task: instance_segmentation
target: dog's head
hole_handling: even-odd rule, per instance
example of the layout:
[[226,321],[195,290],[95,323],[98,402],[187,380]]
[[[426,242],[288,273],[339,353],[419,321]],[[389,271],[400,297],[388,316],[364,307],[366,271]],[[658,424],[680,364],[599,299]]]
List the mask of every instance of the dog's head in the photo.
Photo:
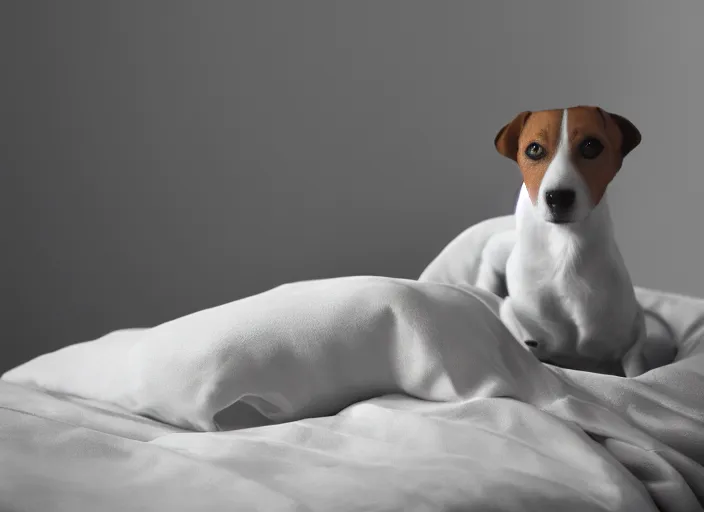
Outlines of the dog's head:
[[544,220],[554,223],[575,223],[585,219],[602,198],[608,185],[621,167],[624,157],[640,144],[641,135],[638,129],[624,117],[606,112],[598,107],[579,106],[561,110],[550,110],[531,112],[522,112],[500,130],[495,139],[496,149],[503,155],[517,162],[523,176],[523,180],[534,207]]

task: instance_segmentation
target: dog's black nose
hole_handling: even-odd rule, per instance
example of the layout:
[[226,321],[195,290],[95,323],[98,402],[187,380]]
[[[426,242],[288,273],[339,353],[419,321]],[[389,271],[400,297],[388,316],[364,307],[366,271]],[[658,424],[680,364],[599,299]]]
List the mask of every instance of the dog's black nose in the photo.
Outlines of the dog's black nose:
[[546,202],[551,211],[558,213],[563,213],[569,211],[575,203],[576,195],[575,191],[570,189],[554,189],[546,192],[545,196]]

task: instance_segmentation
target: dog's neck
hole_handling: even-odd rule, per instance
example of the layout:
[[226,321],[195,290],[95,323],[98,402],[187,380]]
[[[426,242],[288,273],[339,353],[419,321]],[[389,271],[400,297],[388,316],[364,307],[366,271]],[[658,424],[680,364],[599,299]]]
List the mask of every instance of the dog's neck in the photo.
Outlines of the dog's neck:
[[516,206],[515,214],[518,238],[538,248],[544,243],[549,243],[544,247],[550,247],[558,251],[563,243],[573,247],[577,246],[585,250],[593,245],[602,248],[613,239],[613,226],[605,193],[600,202],[594,207],[588,216],[581,221],[567,224],[556,224],[548,222],[537,213],[530,199],[525,184],[521,190]]

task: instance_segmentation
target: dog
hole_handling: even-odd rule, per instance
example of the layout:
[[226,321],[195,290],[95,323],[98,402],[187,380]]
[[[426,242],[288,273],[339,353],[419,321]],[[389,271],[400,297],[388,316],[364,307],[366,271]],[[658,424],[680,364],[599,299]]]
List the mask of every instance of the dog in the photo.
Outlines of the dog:
[[647,362],[643,355],[646,332],[644,314],[636,298],[634,288],[615,239],[605,190],[621,168],[625,157],[641,143],[641,133],[627,118],[590,106],[578,106],[565,109],[522,112],[498,132],[494,142],[498,153],[517,162],[524,180],[515,207],[516,229],[490,238],[482,254],[476,285],[504,297],[499,313],[503,322],[520,343],[542,361],[559,367],[631,377],[647,371]]

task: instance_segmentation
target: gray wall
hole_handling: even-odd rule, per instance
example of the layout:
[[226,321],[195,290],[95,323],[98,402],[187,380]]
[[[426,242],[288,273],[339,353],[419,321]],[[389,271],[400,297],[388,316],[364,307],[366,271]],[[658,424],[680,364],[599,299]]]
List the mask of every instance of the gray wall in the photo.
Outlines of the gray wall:
[[612,188],[611,201],[622,248],[636,283],[704,296],[704,277],[700,272],[704,177],[697,162],[704,125],[704,103],[689,92],[702,89],[703,2],[658,3],[638,1],[570,2],[256,1],[46,2],[28,1],[4,2],[0,8],[2,223],[2,344],[0,371],[37,354],[123,327],[150,325],[294,280],[354,274],[416,277],[443,245],[472,222],[510,211],[519,180],[518,170],[495,153],[491,142],[498,128],[520,110],[595,103],[631,118],[643,131],[644,145],[633,153]]

